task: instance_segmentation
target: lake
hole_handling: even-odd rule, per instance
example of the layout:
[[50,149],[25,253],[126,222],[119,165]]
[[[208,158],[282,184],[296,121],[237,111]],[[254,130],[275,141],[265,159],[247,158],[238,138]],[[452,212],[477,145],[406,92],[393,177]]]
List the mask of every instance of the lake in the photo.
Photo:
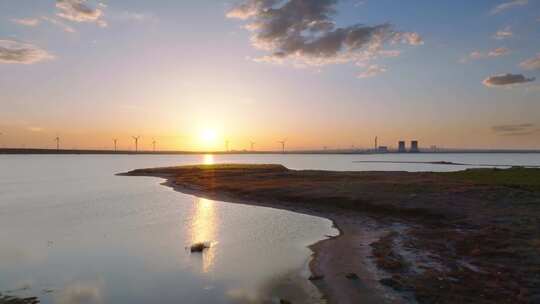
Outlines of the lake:
[[[398,154],[376,155],[276,155],[265,155],[0,155],[0,292],[5,294],[38,297],[42,303],[274,303],[283,297],[297,303],[317,303],[321,295],[307,279],[311,251],[306,247],[337,232],[329,220],[270,208],[248,206],[208,200],[180,193],[161,185],[162,180],[156,178],[115,176],[115,174],[138,168],[205,163],[280,163],[292,169],[441,171],[459,170],[470,167],[412,163],[359,163],[354,161],[378,161],[423,162],[446,161],[471,164],[540,165],[540,154]],[[212,247],[201,254],[191,253],[185,248],[198,241],[212,242]]]

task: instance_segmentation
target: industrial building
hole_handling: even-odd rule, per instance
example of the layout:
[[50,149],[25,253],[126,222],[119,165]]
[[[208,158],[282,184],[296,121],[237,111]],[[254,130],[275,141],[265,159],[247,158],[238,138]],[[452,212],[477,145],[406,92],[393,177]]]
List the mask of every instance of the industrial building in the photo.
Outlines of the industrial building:
[[398,144],[398,152],[401,153],[405,153],[406,151],[406,146],[405,141],[399,141]]
[[410,151],[411,153],[415,153],[419,152],[419,148],[418,141],[416,140],[412,140],[411,143]]

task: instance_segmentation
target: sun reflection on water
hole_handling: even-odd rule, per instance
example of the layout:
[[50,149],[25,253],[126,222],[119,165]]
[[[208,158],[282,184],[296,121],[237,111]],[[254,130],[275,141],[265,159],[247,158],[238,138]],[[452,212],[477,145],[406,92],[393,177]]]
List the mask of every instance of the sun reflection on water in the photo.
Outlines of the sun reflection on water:
[[205,154],[203,157],[203,162],[205,165],[209,165],[214,164],[214,156],[211,154]]
[[[193,225],[191,231],[191,240],[192,244],[200,242],[210,242],[213,246],[217,238],[217,218],[215,210],[215,203],[214,201],[202,198],[198,198],[198,200],[195,204],[193,211]],[[210,271],[214,263],[215,257],[215,248],[210,247],[202,253],[202,272],[206,273],[206,272]]]

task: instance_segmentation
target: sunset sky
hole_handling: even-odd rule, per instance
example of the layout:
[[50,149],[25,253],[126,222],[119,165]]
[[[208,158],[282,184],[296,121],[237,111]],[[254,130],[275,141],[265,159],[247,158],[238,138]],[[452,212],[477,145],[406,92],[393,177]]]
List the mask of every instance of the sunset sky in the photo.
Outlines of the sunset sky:
[[112,148],[114,138],[119,138],[119,149],[133,149],[132,135],[141,135],[141,148],[150,149],[153,138],[163,150],[222,150],[228,138],[232,149],[246,149],[253,140],[257,149],[280,149],[279,139],[287,138],[289,149],[371,147],[375,135],[381,144],[395,146],[398,140],[419,139],[421,146],[477,148],[540,148],[540,0],[460,0],[444,1],[422,0],[253,0],[235,1],[203,0],[183,1],[111,0],[102,2],[77,0],[0,0],[0,147],[54,147],[54,137],[60,136],[63,148]]

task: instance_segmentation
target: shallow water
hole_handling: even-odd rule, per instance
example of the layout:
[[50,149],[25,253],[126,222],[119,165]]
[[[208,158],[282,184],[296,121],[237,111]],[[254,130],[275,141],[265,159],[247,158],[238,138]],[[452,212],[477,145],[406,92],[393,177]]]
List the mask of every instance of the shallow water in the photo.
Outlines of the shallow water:
[[[38,296],[43,303],[149,303],[153,302],[200,303],[261,303],[286,298],[296,303],[313,303],[320,295],[306,279],[310,251],[306,247],[327,235],[337,233],[328,220],[275,209],[226,203],[202,199],[176,192],[159,184],[163,180],[147,177],[120,177],[113,174],[137,168],[213,162],[254,163],[280,163],[295,169],[442,171],[459,170],[465,167],[421,164],[352,163],[359,160],[412,161],[446,161],[473,163],[539,165],[539,154],[419,154],[415,155],[258,155],[186,156],[116,155],[26,155],[0,156],[0,292],[28,296]],[[213,241],[213,246],[202,254],[190,254],[185,247],[197,241]]]

